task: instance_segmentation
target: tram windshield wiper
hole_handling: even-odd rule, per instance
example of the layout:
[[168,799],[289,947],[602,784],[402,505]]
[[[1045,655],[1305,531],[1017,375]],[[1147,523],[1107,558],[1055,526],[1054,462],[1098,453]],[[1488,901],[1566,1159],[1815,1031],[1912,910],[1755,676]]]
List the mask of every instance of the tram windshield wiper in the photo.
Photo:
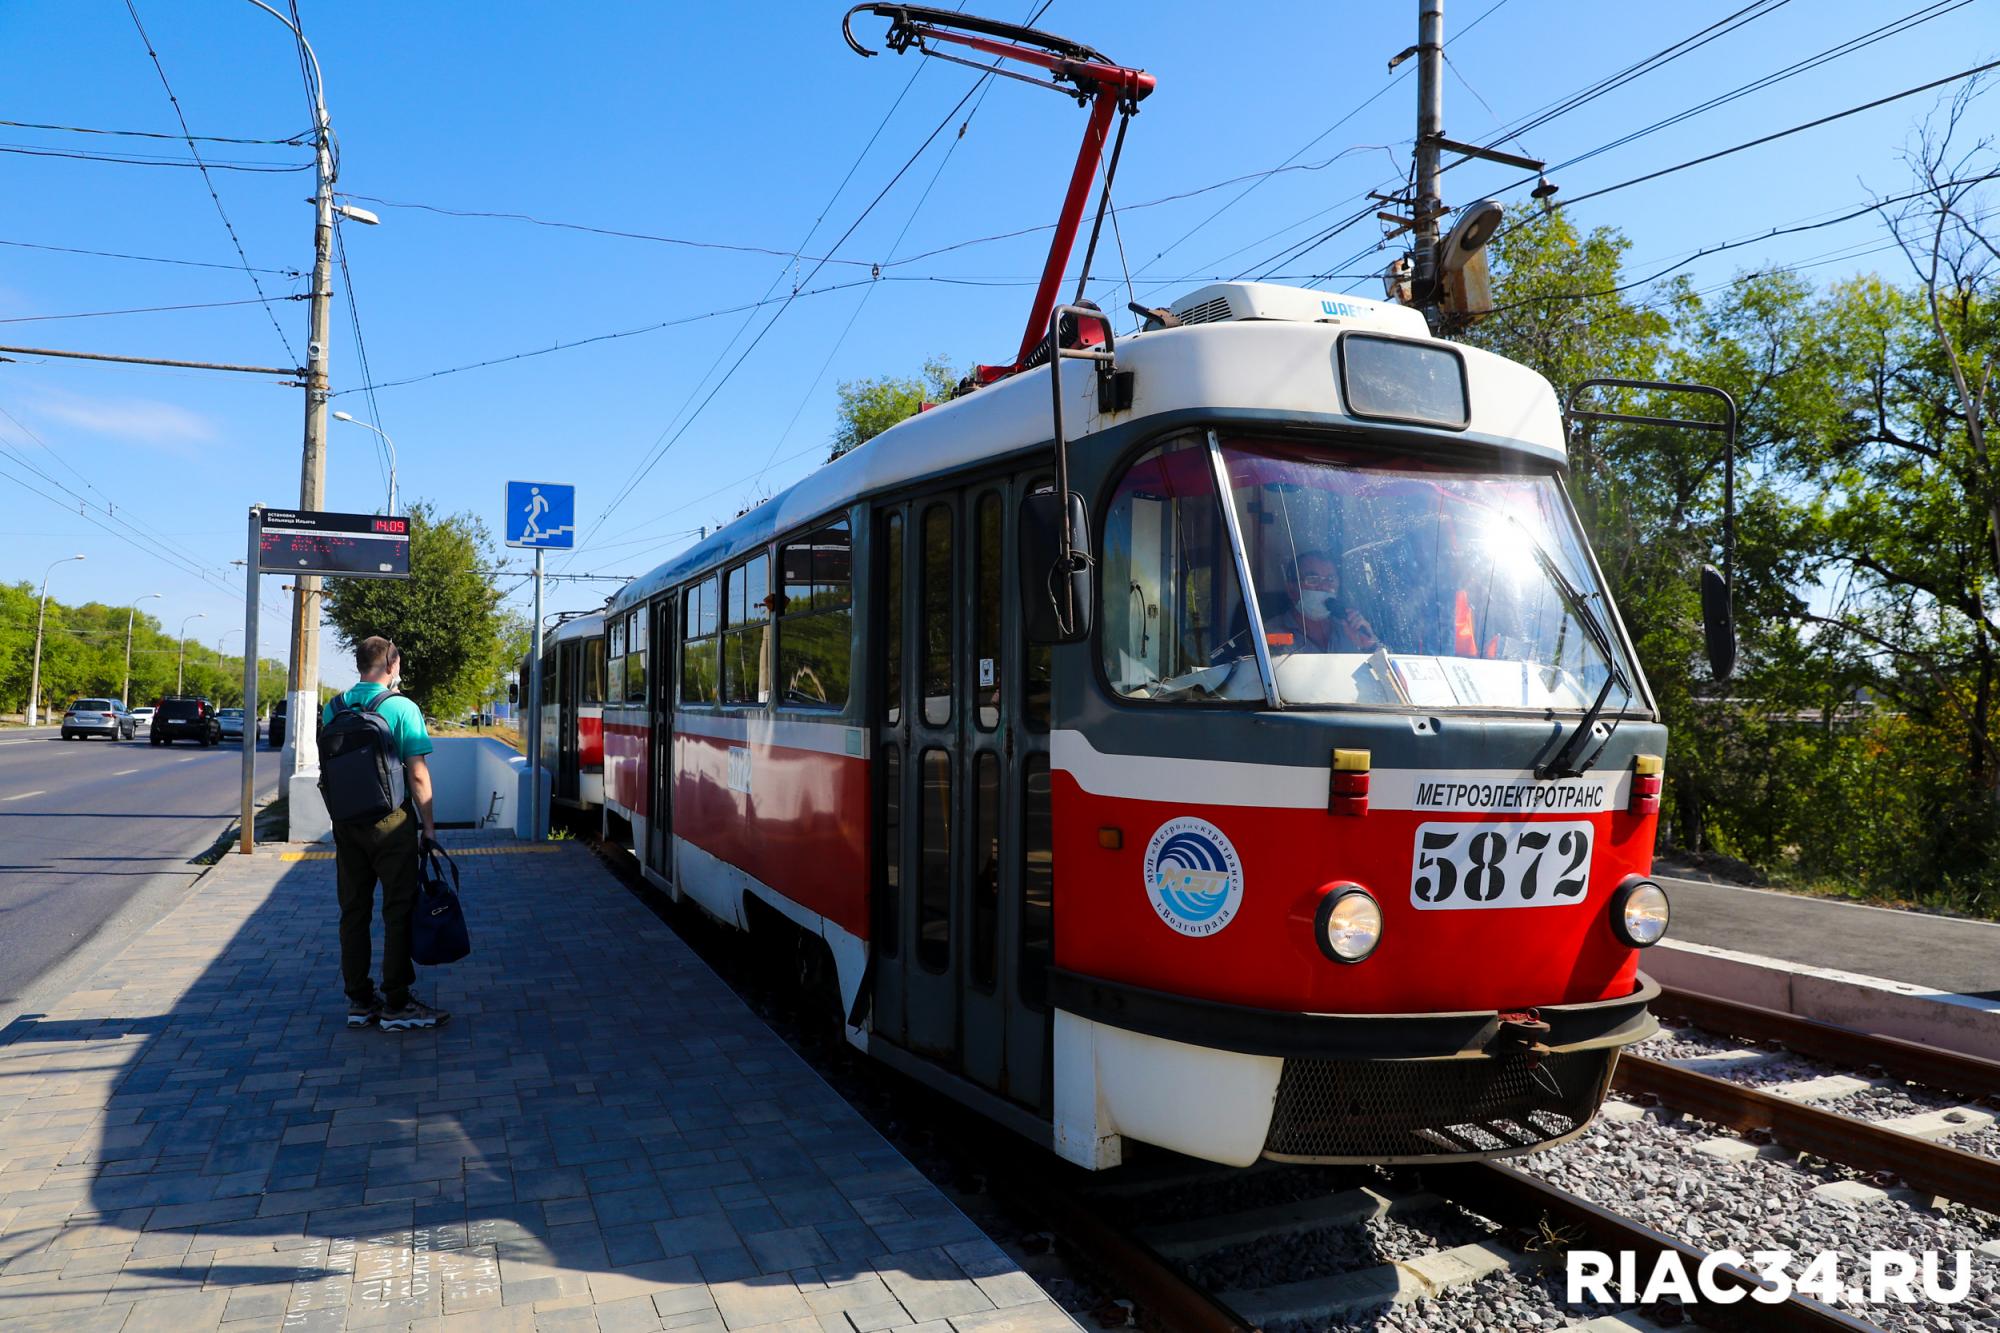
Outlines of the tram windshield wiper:
[[1604,659],[1607,668],[1605,679],[1590,707],[1551,759],[1536,769],[1537,779],[1554,779],[1580,776],[1595,762],[1596,752],[1577,763],[1575,754],[1599,721],[1614,685],[1623,689],[1625,698],[1620,715],[1633,698],[1632,688],[1618,664],[1616,652],[1607,629],[1588,603],[1588,599],[1565,574],[1548,550],[1523,528],[1522,535],[1545,574],[1561,595]]

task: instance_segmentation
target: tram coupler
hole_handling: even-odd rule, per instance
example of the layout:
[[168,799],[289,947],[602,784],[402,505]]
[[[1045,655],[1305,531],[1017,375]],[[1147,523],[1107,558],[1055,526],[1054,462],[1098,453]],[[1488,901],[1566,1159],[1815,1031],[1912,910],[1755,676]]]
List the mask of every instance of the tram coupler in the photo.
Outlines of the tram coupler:
[[1528,1056],[1530,1069],[1538,1066],[1542,1060],[1553,1053],[1546,1040],[1552,1030],[1550,1024],[1540,1019],[1536,1010],[1503,1012],[1498,1016],[1500,1027],[1493,1040],[1493,1044],[1505,1050],[1522,1052]]

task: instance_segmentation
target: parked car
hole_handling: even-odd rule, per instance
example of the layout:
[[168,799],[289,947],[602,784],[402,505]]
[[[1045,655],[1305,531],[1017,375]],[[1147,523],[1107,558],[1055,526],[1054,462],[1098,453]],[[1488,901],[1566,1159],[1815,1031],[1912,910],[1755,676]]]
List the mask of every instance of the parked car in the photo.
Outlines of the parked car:
[[235,738],[240,741],[244,735],[244,710],[240,708],[224,708],[219,711],[218,716],[220,734],[223,739]]
[[193,739],[205,748],[215,746],[221,740],[221,726],[215,710],[207,699],[195,697],[166,697],[158,702],[149,741],[154,745],[170,744],[178,739]]
[[137,725],[120,701],[102,698],[87,698],[74,701],[64,715],[60,731],[61,740],[83,739],[92,736],[103,736],[115,741],[131,738]]
[[129,710],[135,724],[135,732],[150,732],[152,720],[156,710],[151,704]]
[[282,697],[271,706],[268,721],[268,742],[271,749],[281,748],[284,739],[288,704],[286,699]]

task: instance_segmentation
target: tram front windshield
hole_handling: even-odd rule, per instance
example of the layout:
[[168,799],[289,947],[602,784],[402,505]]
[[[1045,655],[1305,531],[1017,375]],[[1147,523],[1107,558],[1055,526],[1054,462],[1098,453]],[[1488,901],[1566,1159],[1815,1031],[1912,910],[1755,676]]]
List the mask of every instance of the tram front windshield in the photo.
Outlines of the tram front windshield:
[[[1263,700],[1265,693],[1255,647],[1262,638],[1283,706],[1377,705],[1440,709],[1587,709],[1615,672],[1606,705],[1615,710],[1637,702],[1624,684],[1637,679],[1614,632],[1609,603],[1554,475],[1464,470],[1357,448],[1244,439],[1223,442],[1220,455],[1242,544],[1239,554],[1216,496],[1216,471],[1206,438],[1189,438],[1150,450],[1127,471],[1106,515],[1102,648],[1105,673],[1117,692],[1131,699],[1192,703]],[[1242,595],[1238,568],[1248,568],[1260,619]],[[1596,626],[1602,627],[1616,661],[1607,661]]]

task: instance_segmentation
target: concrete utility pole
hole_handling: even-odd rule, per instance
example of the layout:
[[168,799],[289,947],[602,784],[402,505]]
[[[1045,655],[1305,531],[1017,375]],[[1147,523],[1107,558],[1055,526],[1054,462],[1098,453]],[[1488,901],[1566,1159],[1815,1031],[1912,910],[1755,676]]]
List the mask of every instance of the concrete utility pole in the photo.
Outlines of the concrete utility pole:
[[1413,286],[1421,304],[1429,306],[1436,303],[1438,220],[1443,210],[1439,184],[1439,170],[1443,136],[1443,59],[1444,33],[1443,0],[1420,0],[1417,62],[1419,115],[1414,157],[1415,171]]
[[39,667],[43,641],[43,632],[49,579],[55,566],[72,560],[79,561],[86,559],[82,553],[54,561],[45,571],[37,618],[29,692],[26,711],[26,724],[31,727],[37,725],[40,684]]
[[128,611],[128,628],[125,645],[124,683],[121,694],[121,700],[129,710],[130,704],[130,673],[133,631],[133,627],[136,616],[136,603],[141,600],[158,599],[163,596],[158,593],[144,595],[136,599]]

